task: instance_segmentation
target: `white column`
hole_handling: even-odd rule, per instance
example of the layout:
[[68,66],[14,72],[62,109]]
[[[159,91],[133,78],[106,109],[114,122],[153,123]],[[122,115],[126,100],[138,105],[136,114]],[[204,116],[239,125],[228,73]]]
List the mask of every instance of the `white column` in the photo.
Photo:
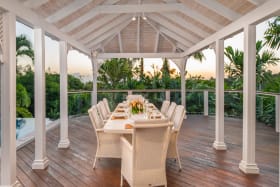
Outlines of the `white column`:
[[46,135],[45,112],[45,39],[44,32],[43,30],[39,28],[35,28],[34,31],[34,41],[35,73],[35,160],[34,160],[32,165],[32,169],[45,169],[48,165],[48,160],[46,156]]
[[14,14],[8,12],[3,14],[3,58],[4,64],[1,64],[1,128],[1,138],[2,142],[1,149],[1,186],[18,186],[20,185],[16,177],[16,39],[16,18]]
[[216,54],[216,109],[215,130],[215,140],[213,144],[213,147],[217,150],[225,150],[227,149],[226,145],[224,141],[224,40],[217,40],[216,42],[216,46],[215,50]]
[[278,132],[279,134],[280,130],[280,95],[276,95],[275,98],[275,104],[276,110],[275,108],[276,115],[275,113],[276,121],[276,125],[275,129],[276,127],[276,132]]
[[70,146],[70,142],[68,136],[68,88],[67,69],[67,59],[68,47],[66,42],[65,41],[61,41],[59,42],[60,62],[60,140],[58,146],[58,148],[67,148]]
[[92,105],[96,105],[97,103],[97,83],[98,67],[98,62],[96,57],[94,56],[92,56],[92,63],[93,79],[93,83],[92,98]]
[[181,63],[179,67],[180,67],[181,85],[181,103],[184,107],[186,110],[186,88],[185,84],[186,84],[185,74],[185,70],[187,61],[187,57],[183,58],[182,57]]
[[243,81],[243,141],[242,160],[239,165],[239,167],[244,173],[257,174],[259,173],[259,169],[255,161],[255,140],[256,132],[255,134],[256,128],[256,112],[255,114],[256,106],[256,25],[248,25],[244,27],[244,57],[243,70],[244,74]]
[[208,91],[206,90],[203,91],[204,101],[204,116],[208,116],[208,107],[209,109],[208,105],[209,107],[208,96]]

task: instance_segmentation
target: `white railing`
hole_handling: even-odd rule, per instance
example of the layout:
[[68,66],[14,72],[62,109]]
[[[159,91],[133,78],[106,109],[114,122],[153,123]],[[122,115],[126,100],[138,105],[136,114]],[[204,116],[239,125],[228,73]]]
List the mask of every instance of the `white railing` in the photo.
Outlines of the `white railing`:
[[[171,101],[171,93],[176,92],[180,93],[182,91],[179,89],[150,89],[146,90],[98,90],[98,93],[113,93],[111,94],[118,93],[123,93],[129,95],[136,93],[165,93],[165,97],[161,99],[163,99]],[[275,113],[276,131],[279,132],[280,130],[280,94],[273,93],[267,92],[257,92],[257,95],[265,97],[265,96],[270,97],[274,97],[275,99]],[[187,92],[188,93],[198,92],[203,93],[203,115],[208,117],[209,113],[209,93],[215,93],[215,90],[211,89],[205,90],[207,89],[189,89],[185,91],[187,96]],[[85,93],[92,94],[92,92],[90,91],[75,91],[71,92],[67,92],[70,94],[78,94]],[[240,90],[225,90],[225,93],[238,93],[242,94],[243,92]],[[261,99],[260,106],[260,112],[263,112],[263,99]]]

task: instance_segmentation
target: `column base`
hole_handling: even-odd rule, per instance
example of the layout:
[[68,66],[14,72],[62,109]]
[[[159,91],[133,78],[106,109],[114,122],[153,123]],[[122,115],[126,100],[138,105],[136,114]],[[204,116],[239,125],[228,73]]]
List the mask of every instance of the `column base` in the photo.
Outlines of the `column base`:
[[242,160],[239,165],[239,169],[246,174],[259,174],[259,167],[258,169],[257,164],[249,164]]
[[48,165],[49,161],[46,157],[42,160],[34,160],[32,164],[32,169],[41,169],[39,170],[45,169]]
[[213,146],[216,150],[227,150],[227,147],[225,143],[224,142],[220,142],[214,141]]
[[61,140],[60,141],[58,145],[58,148],[65,149],[65,148],[69,148],[70,144],[70,142],[68,138],[67,139]]

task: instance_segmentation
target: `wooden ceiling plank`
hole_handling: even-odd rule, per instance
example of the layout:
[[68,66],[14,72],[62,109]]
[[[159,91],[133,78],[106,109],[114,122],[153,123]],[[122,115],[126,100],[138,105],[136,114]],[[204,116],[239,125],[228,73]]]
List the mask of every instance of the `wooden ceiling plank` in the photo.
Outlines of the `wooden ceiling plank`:
[[99,29],[95,32],[93,31],[88,35],[84,38],[78,41],[80,41],[83,43],[86,43],[93,40],[98,37],[117,26],[128,20],[132,20],[130,19],[130,15],[124,15],[120,17],[110,24],[105,25],[101,28]]
[[184,19],[179,16],[175,15],[177,14],[171,13],[167,13],[163,14],[160,14],[163,16],[178,24],[186,29],[193,31],[195,33],[203,38],[204,38],[210,35],[208,32],[206,32],[202,29],[194,24],[188,22]]
[[97,29],[104,25],[105,25],[112,20],[118,17],[120,15],[114,14],[112,15],[108,15],[101,18],[97,21],[89,25],[85,28],[74,34],[73,37],[77,39],[83,38],[85,36],[91,33],[92,31]]
[[141,22],[139,15],[137,18],[137,51],[139,54],[140,50],[140,31],[141,33],[140,26],[140,20]]
[[237,19],[242,16],[240,14],[225,6],[220,3],[219,3],[215,0],[210,1],[208,0],[196,0],[196,2],[209,9],[226,18],[232,21]]
[[106,39],[112,36],[117,34],[118,33],[130,24],[131,20],[130,18],[128,21],[122,23],[102,35],[95,40],[91,41],[85,45],[90,48],[91,48],[97,45],[102,42]]
[[246,0],[253,4],[257,6],[266,2],[266,0]]
[[199,39],[196,35],[195,37],[194,35],[189,33],[182,29],[167,21],[167,20],[160,17],[154,14],[152,14],[152,15],[148,17],[148,18],[153,20],[159,24],[169,29],[170,30],[171,30],[175,33],[179,34],[182,37],[187,39],[191,42],[194,43],[198,43],[196,42],[200,41],[200,37]]
[[105,5],[110,5],[118,3],[120,0],[107,0],[102,4]]
[[48,2],[48,0],[28,0],[24,2],[24,6],[31,8],[35,8],[39,7],[44,4]]
[[23,4],[15,0],[10,0],[8,1],[0,1],[0,7],[15,14],[19,20],[26,24],[30,26],[37,27],[41,28],[46,31],[46,33],[59,39],[59,40],[63,40],[68,42],[71,46],[81,51],[86,54],[90,54],[90,53],[89,49],[79,42],[68,35],[63,33],[53,25],[41,18],[33,11],[28,8],[22,6]]
[[46,18],[47,21],[51,23],[54,23],[59,21],[68,16],[77,11],[83,7],[91,2],[93,0],[74,0],[73,2],[62,8],[58,10],[58,11],[51,15]]
[[163,34],[157,26],[155,26],[155,24],[150,21],[152,20],[147,19],[146,21],[155,31],[160,33],[161,36],[165,39],[171,44],[173,48],[176,47],[176,44]]

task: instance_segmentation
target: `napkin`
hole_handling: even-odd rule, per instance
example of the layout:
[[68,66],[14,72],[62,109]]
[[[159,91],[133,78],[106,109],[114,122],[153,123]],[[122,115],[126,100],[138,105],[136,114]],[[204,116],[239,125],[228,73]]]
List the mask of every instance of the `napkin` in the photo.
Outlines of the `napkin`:
[[130,124],[125,124],[125,129],[132,129],[134,127]]
[[123,120],[127,119],[127,116],[113,116],[112,115],[111,120]]

